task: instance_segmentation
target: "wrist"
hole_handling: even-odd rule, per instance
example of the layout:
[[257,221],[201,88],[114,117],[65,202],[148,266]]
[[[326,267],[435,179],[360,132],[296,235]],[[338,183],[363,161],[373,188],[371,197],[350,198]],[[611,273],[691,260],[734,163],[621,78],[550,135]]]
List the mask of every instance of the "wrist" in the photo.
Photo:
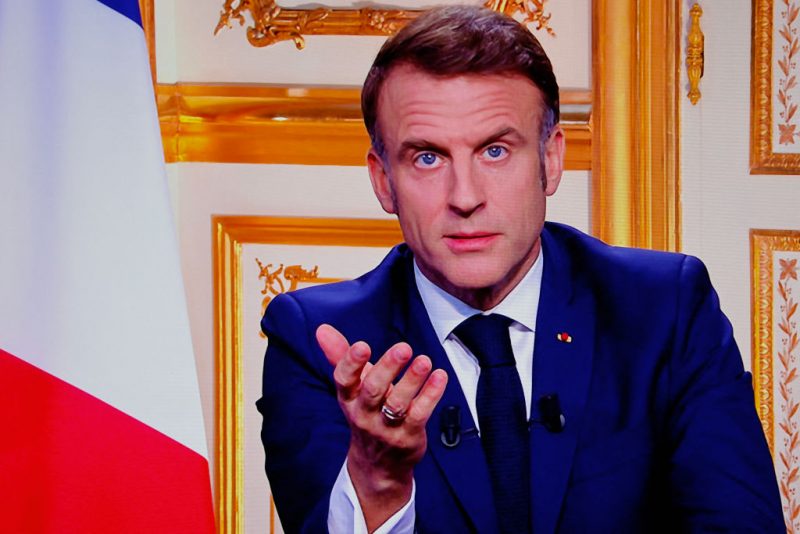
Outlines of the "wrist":
[[362,458],[351,450],[347,457],[347,470],[360,500],[369,499],[378,499],[382,501],[402,499],[403,503],[407,502],[410,497],[413,484],[413,467],[406,468],[394,466],[386,468]]

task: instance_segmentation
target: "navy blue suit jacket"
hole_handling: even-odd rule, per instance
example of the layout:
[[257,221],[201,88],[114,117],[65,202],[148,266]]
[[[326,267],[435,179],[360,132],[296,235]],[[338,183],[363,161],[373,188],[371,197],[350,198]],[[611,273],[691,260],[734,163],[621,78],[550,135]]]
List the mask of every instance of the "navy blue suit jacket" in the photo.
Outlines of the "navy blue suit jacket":
[[[612,247],[566,226],[547,223],[543,232],[544,266],[533,357],[532,420],[540,420],[536,399],[556,392],[567,424],[561,433],[554,433],[534,422],[531,427],[531,500],[533,528],[536,533],[569,532],[734,531],[785,532],[773,466],[755,410],[751,382],[702,262],[689,256]],[[414,283],[411,252],[403,245],[396,247],[376,269],[355,280],[301,290],[274,298],[261,324],[269,339],[264,368],[263,397],[257,404],[264,417],[262,437],[266,453],[266,468],[281,522],[288,531],[325,532],[330,491],[345,459],[350,432],[338,405],[331,368],[315,341],[315,330],[323,321],[332,324],[352,342],[363,339],[371,346],[374,360],[397,341],[407,341],[416,353],[428,353],[436,367],[446,370],[451,379],[428,425],[428,450],[415,470],[417,531],[422,532],[492,532],[497,530],[487,465],[477,433],[467,431],[458,447],[447,448],[440,439],[440,413],[447,406],[459,406],[465,430],[474,427],[465,398],[449,362],[433,330]],[[571,344],[556,339],[560,331],[572,336]]]

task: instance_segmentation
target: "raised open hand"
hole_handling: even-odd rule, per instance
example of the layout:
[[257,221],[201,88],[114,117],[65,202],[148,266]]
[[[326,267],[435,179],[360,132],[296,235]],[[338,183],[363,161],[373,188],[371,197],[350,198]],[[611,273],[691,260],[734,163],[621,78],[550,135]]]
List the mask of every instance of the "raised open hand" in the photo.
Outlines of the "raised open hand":
[[[341,333],[330,325],[323,324],[316,330],[317,341],[333,367],[339,402],[351,429],[351,439],[347,458],[349,474],[355,488],[370,531],[378,526],[406,503],[410,497],[414,467],[424,455],[427,444],[425,426],[444,391],[448,375],[441,369],[433,370],[430,358],[421,354],[412,360],[412,349],[407,343],[398,343],[387,350],[375,365],[370,364],[371,348],[361,340],[351,345]],[[407,364],[408,368],[397,383],[392,384]]]

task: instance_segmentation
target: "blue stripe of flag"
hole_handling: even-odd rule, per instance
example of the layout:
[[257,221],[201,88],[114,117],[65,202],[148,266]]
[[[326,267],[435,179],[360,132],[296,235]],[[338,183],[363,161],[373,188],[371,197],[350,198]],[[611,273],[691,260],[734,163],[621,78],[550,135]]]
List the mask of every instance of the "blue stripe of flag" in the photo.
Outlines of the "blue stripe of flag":
[[142,26],[142,24],[138,0],[97,0],[103,4],[125,16],[140,26]]

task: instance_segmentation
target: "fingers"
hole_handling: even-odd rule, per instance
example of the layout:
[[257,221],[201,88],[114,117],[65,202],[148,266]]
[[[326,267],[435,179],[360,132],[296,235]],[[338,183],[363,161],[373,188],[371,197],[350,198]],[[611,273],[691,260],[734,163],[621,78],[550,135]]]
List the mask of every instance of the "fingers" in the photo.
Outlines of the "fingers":
[[418,395],[414,398],[408,410],[408,414],[405,423],[413,429],[423,429],[444,392],[448,381],[447,373],[441,369],[437,369],[429,375]]
[[[341,400],[348,404],[352,401],[367,413],[377,414],[385,403],[394,413],[407,414],[406,424],[415,427],[423,427],[443,394],[447,383],[447,374],[442,369],[431,372],[432,363],[429,357],[421,355],[408,364],[412,357],[412,348],[406,343],[396,343],[373,366],[369,361],[372,351],[367,344],[361,341],[351,345],[338,330],[327,324],[323,324],[316,331],[317,340],[328,361],[335,366],[333,376]],[[396,385],[392,383],[407,364],[408,369]]]
[[367,375],[371,366],[368,363],[371,353],[369,346],[363,342],[357,342],[351,346],[343,335],[331,325],[323,324],[316,331],[317,340],[323,352],[330,363],[335,366],[333,377],[340,395],[345,400],[349,400],[358,396],[363,376]]
[[361,396],[364,406],[373,409],[377,409],[383,404],[392,383],[411,358],[412,352],[410,345],[401,342],[394,345],[382,356],[363,379]]
[[430,359],[426,356],[422,355],[415,358],[399,382],[393,387],[391,391],[386,397],[385,403],[394,413],[405,413],[410,405],[413,398],[415,397],[433,368]]
[[321,324],[316,331],[316,338],[323,352],[331,365],[336,366],[342,358],[346,355],[350,348],[350,345],[345,337],[337,329],[330,325],[326,324]]
[[[316,331],[316,338],[329,363],[334,366],[333,376],[336,386],[339,403],[351,431],[348,459],[351,478],[357,485],[352,469],[356,466],[364,466],[368,481],[382,474],[392,480],[409,480],[415,466],[422,458],[427,447],[427,436],[425,425],[443,394],[447,383],[447,373],[440,369],[432,372],[432,363],[429,357],[422,355],[412,360],[412,348],[406,343],[397,343],[386,351],[374,365],[370,364],[371,349],[363,340],[350,345],[345,336],[332,326],[323,323]],[[406,371],[398,382],[392,385],[406,366]],[[390,411],[381,411],[384,406]]]

